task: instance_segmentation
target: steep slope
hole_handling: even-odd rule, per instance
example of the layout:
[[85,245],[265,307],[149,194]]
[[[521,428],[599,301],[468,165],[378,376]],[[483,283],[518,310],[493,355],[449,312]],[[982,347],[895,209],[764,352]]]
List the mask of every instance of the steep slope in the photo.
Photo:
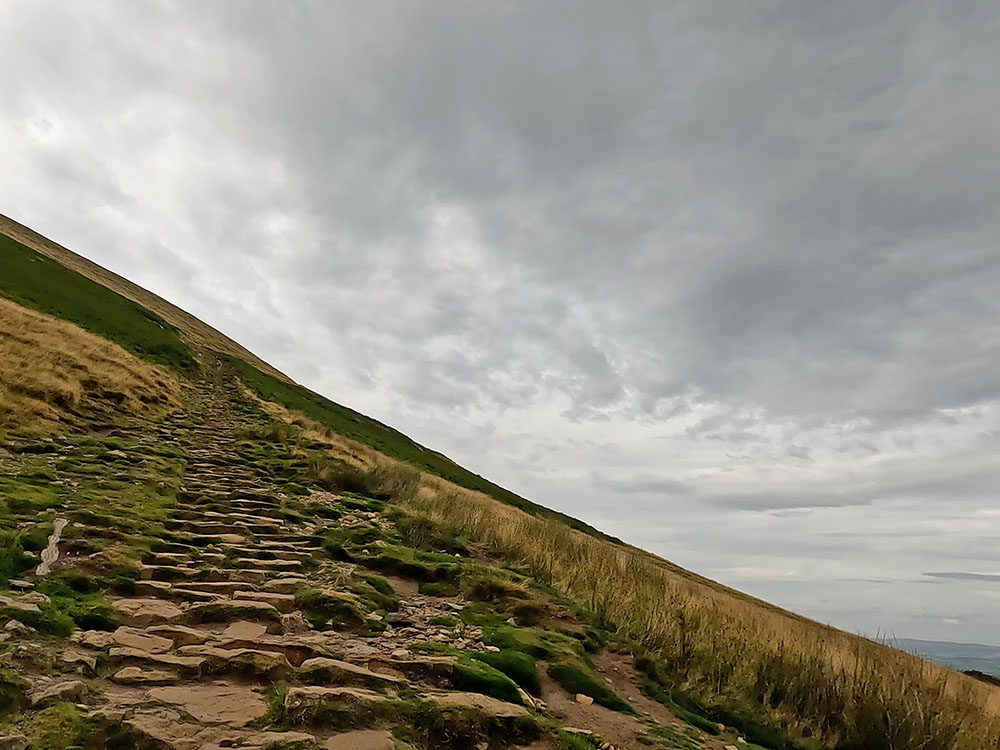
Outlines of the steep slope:
[[890,648],[828,628],[721,586],[509,493],[390,428],[300,387],[222,335],[144,290],[8,221],[2,225],[33,246],[0,241],[0,316],[0,409],[0,542],[0,615],[8,621],[0,637],[0,736],[23,734],[37,747],[509,747],[800,748],[997,748],[998,690]]

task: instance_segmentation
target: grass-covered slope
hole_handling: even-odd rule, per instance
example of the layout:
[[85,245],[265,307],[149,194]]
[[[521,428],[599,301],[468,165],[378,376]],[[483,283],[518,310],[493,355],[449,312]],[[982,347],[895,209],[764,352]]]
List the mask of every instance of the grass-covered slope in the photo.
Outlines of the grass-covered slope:
[[462,467],[446,457],[419,444],[395,429],[326,398],[299,385],[284,382],[261,371],[244,361],[231,357],[228,362],[236,371],[242,381],[264,400],[278,403],[289,409],[298,411],[343,436],[372,448],[378,452],[465,488],[481,492],[507,504],[532,514],[560,520],[571,527],[589,534],[610,538],[581,521],[536,504]]
[[[151,312],[177,329],[186,343],[196,348],[220,352],[238,357],[281,379],[288,379],[282,373],[224,334],[182,309],[155,294],[79,255],[6,216],[0,214],[0,235],[10,238],[67,268]],[[0,276],[4,271],[0,265]]]
[[42,255],[11,238],[0,235],[0,294],[21,305],[73,323],[84,329],[118,344],[127,350],[149,361],[182,370],[192,369],[196,363],[188,347],[181,339],[176,329],[157,315],[130,300]]

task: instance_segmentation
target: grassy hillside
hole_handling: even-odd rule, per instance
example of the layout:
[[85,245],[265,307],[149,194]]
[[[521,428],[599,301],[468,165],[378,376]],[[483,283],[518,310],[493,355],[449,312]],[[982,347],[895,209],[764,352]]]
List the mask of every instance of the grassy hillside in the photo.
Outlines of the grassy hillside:
[[[153,309],[122,279],[107,289],[98,272],[79,273],[28,246],[0,237],[0,294],[33,310],[0,300],[0,410],[19,435],[41,421],[67,434],[62,440],[10,443],[10,455],[0,452],[0,478],[8,508],[0,526],[14,541],[0,557],[0,574],[26,575],[57,516],[69,512],[93,529],[68,528],[127,568],[157,552],[164,561],[147,573],[189,579],[190,569],[169,570],[174,555],[192,555],[197,563],[229,565],[240,561],[197,534],[205,525],[230,528],[233,501],[268,508],[278,519],[304,524],[295,543],[310,546],[308,553],[271,549],[276,573],[303,554],[319,586],[338,586],[347,579],[373,598],[371,578],[356,578],[362,570],[411,579],[421,598],[458,598],[462,614],[436,613],[437,627],[475,626],[500,653],[474,664],[462,655],[455,687],[513,698],[517,691],[494,671],[506,669],[532,689],[544,688],[563,712],[578,710],[571,697],[578,692],[630,714],[594,671],[592,654],[632,654],[627,670],[637,692],[698,729],[698,742],[660,735],[650,747],[723,750],[740,736],[750,750],[975,750],[1000,747],[1000,690],[897,650],[816,623],[723,587],[507,491],[385,425],[295,384],[215,331],[160,300]],[[315,627],[324,629],[345,600],[310,588],[295,597]],[[108,416],[132,421],[91,457],[92,435],[109,433]],[[323,439],[323,430],[342,436],[361,460],[359,469]],[[148,464],[140,478],[128,446],[142,431]],[[425,650],[457,656],[447,635],[440,634]],[[377,621],[355,612],[352,626],[369,637]],[[559,736],[558,750],[584,750],[594,743]],[[191,519],[190,503],[205,503],[214,515]],[[528,658],[548,664],[540,686]],[[114,513],[101,514],[92,499],[119,504]],[[274,724],[303,717],[273,708]],[[198,461],[186,461],[176,447],[182,438]],[[234,376],[266,404],[246,399]],[[200,378],[198,388],[185,387],[181,372]],[[229,490],[201,495],[229,476]],[[544,624],[536,622],[538,599],[546,599]],[[204,583],[211,588],[219,571],[204,568]],[[313,497],[324,498],[322,512],[306,506]],[[134,571],[117,585],[146,581]],[[222,352],[227,366],[215,368],[215,353]],[[453,747],[428,741],[414,747]],[[494,736],[489,748],[508,747]],[[197,357],[214,365],[198,369]],[[214,546],[203,559],[200,545]]]
[[233,355],[280,379],[289,380],[286,376],[239,344],[189,313],[147,290],[79,255],[6,216],[0,214],[0,235],[10,238],[65,267],[137,304],[165,321],[178,330],[185,342],[194,347]]
[[11,238],[0,235],[0,294],[19,304],[73,323],[84,329],[118,344],[146,360],[181,370],[192,370],[196,364],[189,348],[180,338],[177,330],[160,317],[132,301],[38,253]]
[[536,504],[465,469],[441,454],[422,446],[398,431],[296,384],[288,383],[262,372],[244,361],[230,357],[229,362],[243,381],[262,399],[278,403],[289,409],[300,412],[340,435],[363,444],[383,454],[470,490],[482,492],[502,502],[532,514],[556,519],[586,533],[611,539],[581,521]]

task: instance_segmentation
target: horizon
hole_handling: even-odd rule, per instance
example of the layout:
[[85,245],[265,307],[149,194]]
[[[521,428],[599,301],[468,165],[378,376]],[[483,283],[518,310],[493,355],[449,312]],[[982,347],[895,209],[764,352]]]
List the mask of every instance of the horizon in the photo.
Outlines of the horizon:
[[1000,623],[996,447],[1000,440],[998,220],[993,216],[1000,178],[989,166],[999,144],[987,73],[1000,59],[990,40],[1000,25],[985,2],[946,11],[900,7],[885,15],[862,3],[771,13],[637,5],[631,14],[585,5],[572,17],[547,8],[474,9],[443,2],[393,14],[366,14],[346,5],[273,7],[243,2],[191,9],[9,4],[0,34],[8,67],[24,73],[4,82],[0,140],[11,155],[0,210],[51,239],[164,297],[230,336],[305,386],[387,424],[506,488],[733,588],[851,632],[981,645]]

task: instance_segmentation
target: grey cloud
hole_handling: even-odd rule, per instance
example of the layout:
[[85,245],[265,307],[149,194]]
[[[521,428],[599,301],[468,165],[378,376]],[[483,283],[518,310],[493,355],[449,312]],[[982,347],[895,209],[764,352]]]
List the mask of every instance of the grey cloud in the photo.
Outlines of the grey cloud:
[[[825,524],[846,517],[860,533],[889,506],[908,516],[879,528],[907,555],[964,512],[983,528],[962,527],[955,542],[935,547],[940,570],[960,569],[994,528],[1000,361],[1000,216],[1000,110],[993,95],[1000,18],[987,0],[937,6],[898,2],[671,4],[392,2],[373,8],[350,2],[228,0],[198,4],[6,2],[0,49],[0,121],[7,179],[0,186],[0,209],[171,298],[317,390],[407,431],[472,468],[539,500],[638,538],[648,532],[665,555],[704,569],[752,568],[698,550],[743,549],[730,530],[753,519],[774,540],[789,529],[788,558],[807,568],[809,539],[827,566],[838,550],[879,560],[874,539],[831,536]],[[874,607],[838,608],[772,573],[783,566],[771,560],[747,577],[787,604],[869,628]],[[910,568],[892,574],[913,583]]]
[[996,574],[986,574],[963,572],[925,572],[923,575],[933,578],[963,581],[977,581],[1000,582],[1000,575]]

